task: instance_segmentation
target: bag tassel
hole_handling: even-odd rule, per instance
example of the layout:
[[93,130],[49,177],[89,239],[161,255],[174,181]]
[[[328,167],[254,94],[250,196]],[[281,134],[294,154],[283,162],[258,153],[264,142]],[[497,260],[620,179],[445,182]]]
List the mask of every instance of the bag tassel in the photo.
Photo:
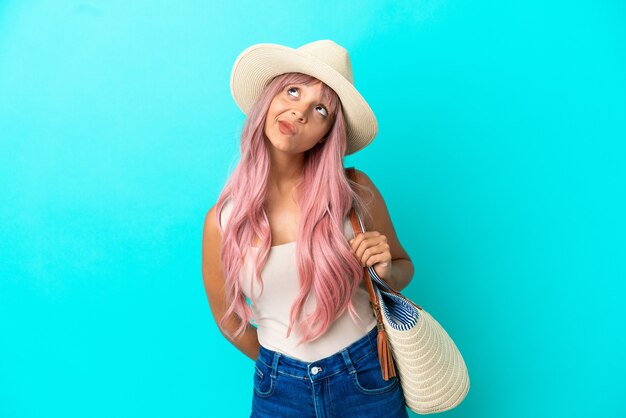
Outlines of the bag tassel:
[[379,328],[377,336],[378,354],[379,361],[381,366],[382,376],[385,381],[389,380],[392,377],[396,376],[396,373],[394,363],[390,346],[388,345],[386,331],[385,333],[384,329]]

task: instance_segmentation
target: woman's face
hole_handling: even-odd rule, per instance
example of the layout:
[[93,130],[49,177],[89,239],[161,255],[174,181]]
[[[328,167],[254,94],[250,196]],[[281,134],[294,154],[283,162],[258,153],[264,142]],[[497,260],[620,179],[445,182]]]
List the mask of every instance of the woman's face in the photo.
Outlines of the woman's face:
[[321,94],[323,85],[319,81],[314,84],[290,84],[286,86],[273,98],[268,110],[264,128],[264,132],[273,147],[284,152],[292,154],[302,153],[314,147],[326,135],[332,124],[332,118],[328,109],[328,104],[323,102]]

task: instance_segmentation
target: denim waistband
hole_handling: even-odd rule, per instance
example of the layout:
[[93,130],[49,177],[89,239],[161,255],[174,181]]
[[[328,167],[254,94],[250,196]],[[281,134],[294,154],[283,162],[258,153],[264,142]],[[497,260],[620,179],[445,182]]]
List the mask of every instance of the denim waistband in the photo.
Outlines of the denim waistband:
[[329,356],[313,362],[307,362],[299,360],[261,346],[257,362],[262,362],[270,368],[272,377],[276,377],[276,374],[284,374],[293,377],[313,381],[328,377],[338,373],[347,368],[351,371],[354,369],[353,363],[358,361],[371,352],[377,350],[377,327],[375,326],[364,336],[336,353]]

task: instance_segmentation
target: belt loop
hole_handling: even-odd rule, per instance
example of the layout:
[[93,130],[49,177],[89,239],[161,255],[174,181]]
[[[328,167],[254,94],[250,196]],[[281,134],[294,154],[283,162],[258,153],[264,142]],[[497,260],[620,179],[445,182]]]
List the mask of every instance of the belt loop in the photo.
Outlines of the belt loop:
[[278,362],[281,355],[281,353],[275,352],[274,355],[271,368],[271,377],[276,378],[277,374],[277,372]]
[[345,363],[348,368],[349,372],[349,374],[353,374],[356,371],[352,362],[349,355],[347,348],[344,348],[341,352],[342,355]]

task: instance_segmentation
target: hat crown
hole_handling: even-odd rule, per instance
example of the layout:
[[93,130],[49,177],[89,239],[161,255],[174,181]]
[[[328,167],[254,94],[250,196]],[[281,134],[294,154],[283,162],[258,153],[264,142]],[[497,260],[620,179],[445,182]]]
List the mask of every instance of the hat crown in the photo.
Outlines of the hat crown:
[[354,84],[351,61],[347,50],[341,46],[330,40],[319,40],[304,45],[295,49],[313,57],[325,63],[336,71],[352,84]]

